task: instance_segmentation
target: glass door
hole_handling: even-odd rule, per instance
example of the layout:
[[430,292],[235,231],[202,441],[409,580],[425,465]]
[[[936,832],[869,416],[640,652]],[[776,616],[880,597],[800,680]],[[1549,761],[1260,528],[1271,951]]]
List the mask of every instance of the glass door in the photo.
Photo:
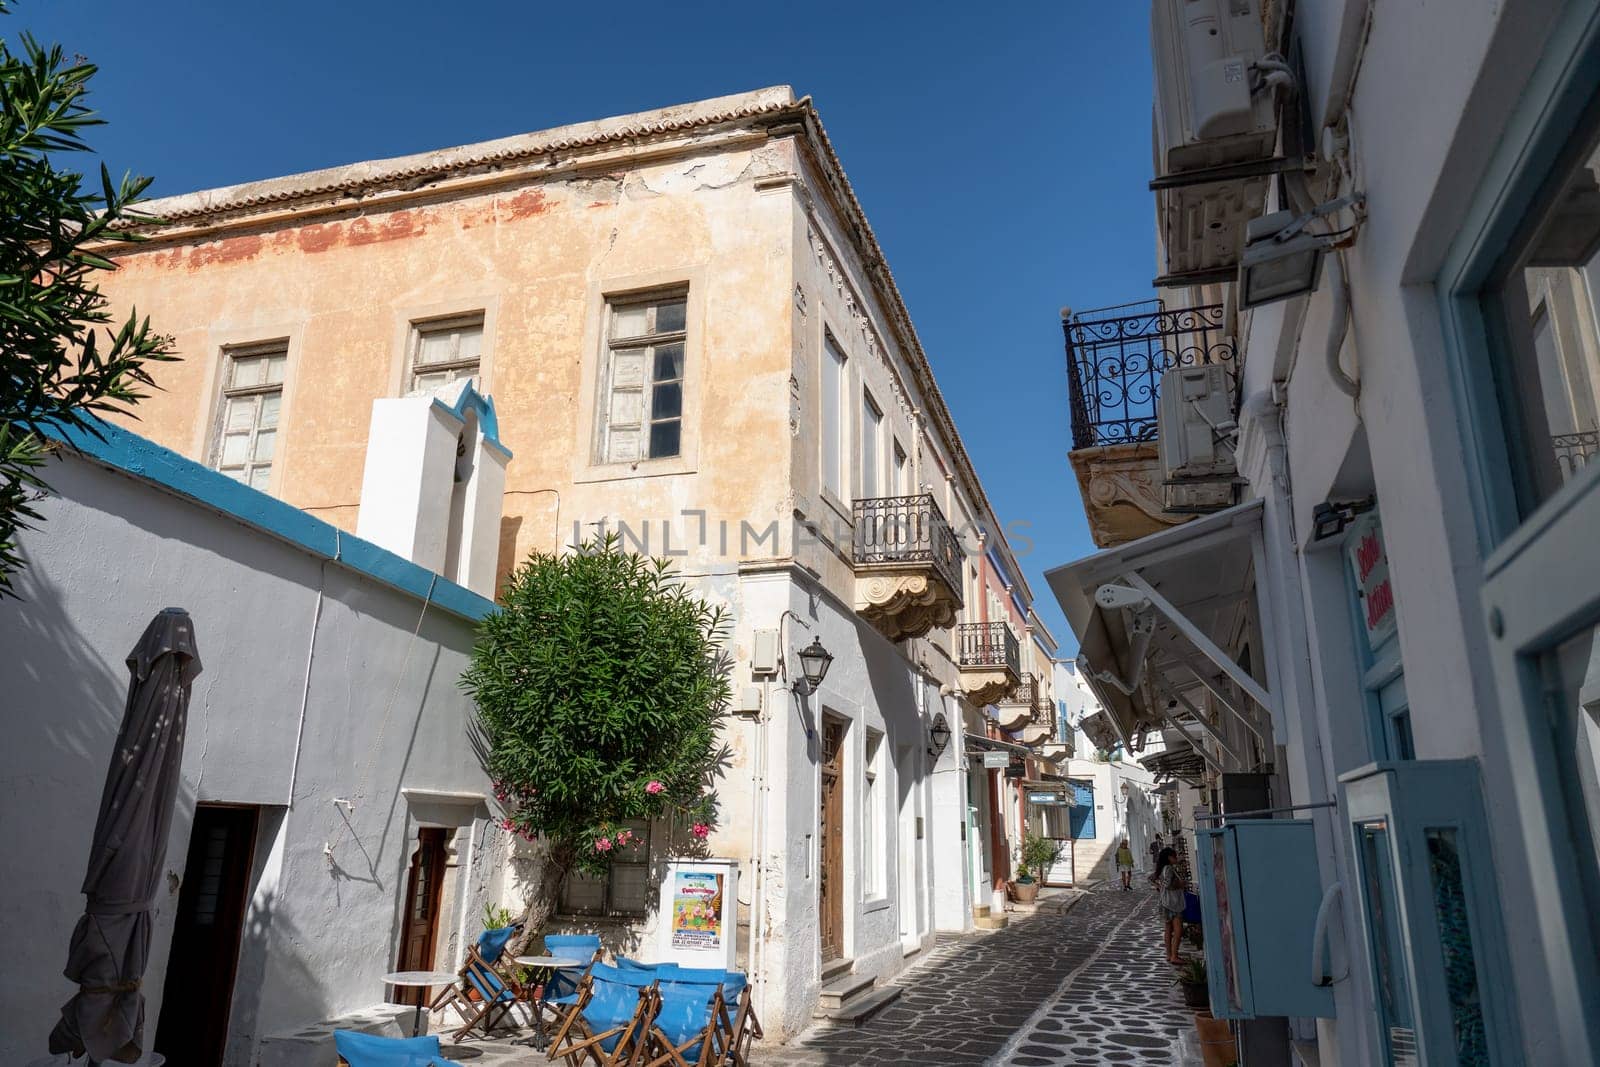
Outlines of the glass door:
[[1413,983],[1401,934],[1400,904],[1387,819],[1371,819],[1356,825],[1362,900],[1365,907],[1376,1004],[1384,1062],[1389,1067],[1417,1067],[1417,1044],[1411,992]]

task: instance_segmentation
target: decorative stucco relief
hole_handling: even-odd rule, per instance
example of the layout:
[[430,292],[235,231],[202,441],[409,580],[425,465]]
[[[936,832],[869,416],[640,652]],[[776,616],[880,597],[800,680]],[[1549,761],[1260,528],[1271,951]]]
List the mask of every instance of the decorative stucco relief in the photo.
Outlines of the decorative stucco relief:
[[1070,457],[1079,485],[1092,536],[1099,547],[1112,547],[1188,520],[1194,516],[1164,511],[1163,483],[1156,443],[1152,441],[1077,450]]

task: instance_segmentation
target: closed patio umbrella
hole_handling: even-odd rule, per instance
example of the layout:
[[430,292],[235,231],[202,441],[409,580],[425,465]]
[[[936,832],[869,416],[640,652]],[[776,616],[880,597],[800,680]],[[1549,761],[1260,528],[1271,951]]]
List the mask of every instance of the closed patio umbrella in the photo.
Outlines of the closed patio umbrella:
[[201,671],[191,617],[182,609],[168,608],[155,615],[127,660],[131,677],[124,715],[104,785],[82,890],[88,901],[72,936],[65,976],[80,985],[48,1038],[51,1053],[87,1054],[91,1061],[135,1062],[144,1051],[144,1000],[140,987],[148,959],[151,930],[150,903],[160,879],[179,778],[191,682]]

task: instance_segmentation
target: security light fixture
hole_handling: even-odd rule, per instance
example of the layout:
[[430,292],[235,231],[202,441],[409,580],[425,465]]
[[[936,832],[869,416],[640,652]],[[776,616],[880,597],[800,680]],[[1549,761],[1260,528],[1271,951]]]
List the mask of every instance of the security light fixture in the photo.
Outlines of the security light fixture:
[[1279,211],[1251,220],[1246,227],[1245,248],[1240,262],[1238,287],[1239,303],[1242,308],[1251,308],[1315,291],[1319,284],[1324,253],[1338,246],[1350,233],[1342,230],[1331,233],[1313,233],[1308,230],[1310,222],[1345,208],[1361,205],[1365,197],[1357,194],[1326,203],[1303,215],[1288,211]]
[[814,637],[812,643],[798,653],[803,674],[804,694],[815,692],[825,679],[834,657],[820,644],[820,639]]
[[935,760],[939,759],[949,742],[951,733],[946,717],[941,710],[934,717],[929,729],[929,742],[928,753]]
[[1357,516],[1371,510],[1375,505],[1375,498],[1369,497],[1363,500],[1345,501],[1327,501],[1317,504],[1313,510],[1313,541],[1321,541],[1337,536],[1343,532]]

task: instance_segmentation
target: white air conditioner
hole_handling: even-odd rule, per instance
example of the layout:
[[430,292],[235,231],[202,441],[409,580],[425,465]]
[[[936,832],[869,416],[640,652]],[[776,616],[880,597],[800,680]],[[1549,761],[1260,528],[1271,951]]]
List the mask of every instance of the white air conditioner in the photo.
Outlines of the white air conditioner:
[[1183,512],[1211,511],[1232,505],[1236,466],[1232,445],[1235,423],[1232,379],[1225,364],[1212,364],[1174,368],[1162,374],[1157,417],[1157,437],[1166,490],[1165,506],[1168,511]]
[[1198,284],[1230,278],[1241,252],[1244,225],[1263,210],[1269,181],[1266,171],[1223,181],[1181,185],[1183,177],[1221,167],[1266,163],[1274,158],[1277,141],[1273,91],[1253,66],[1266,52],[1259,0],[1153,0],[1151,40],[1155,75],[1154,138],[1158,223],[1165,254],[1164,276],[1172,284]]

